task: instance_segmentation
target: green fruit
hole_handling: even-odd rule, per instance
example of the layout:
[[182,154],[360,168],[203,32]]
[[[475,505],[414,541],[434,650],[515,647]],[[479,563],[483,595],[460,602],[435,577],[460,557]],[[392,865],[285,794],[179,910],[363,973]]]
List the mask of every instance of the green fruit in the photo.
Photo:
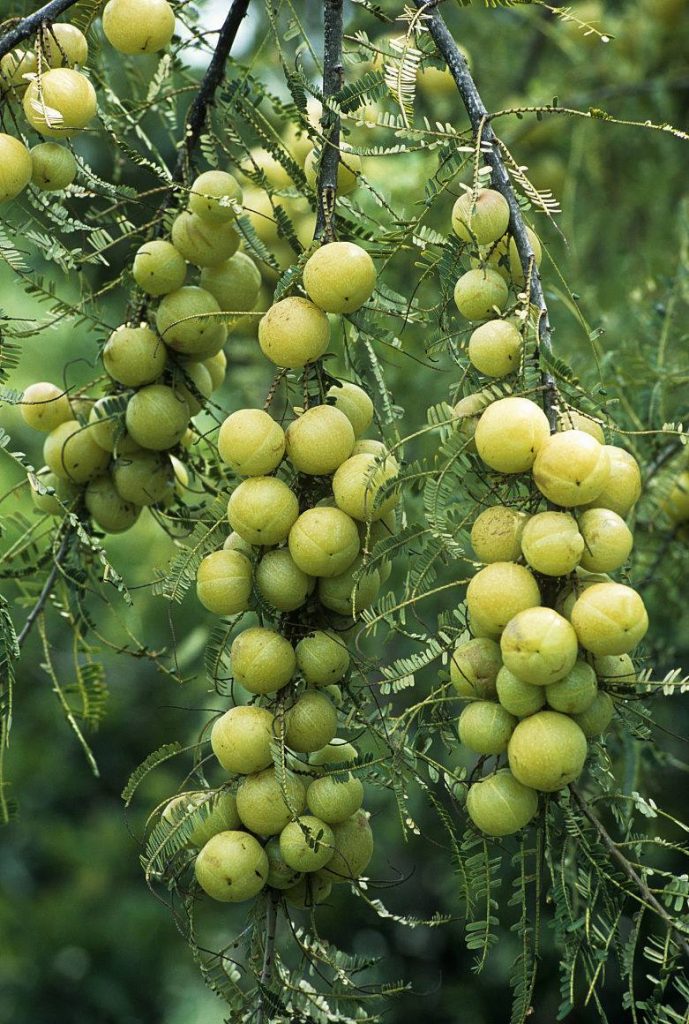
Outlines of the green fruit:
[[374,845],[368,815],[365,811],[360,809],[349,819],[333,826],[333,835],[334,855],[323,870],[323,876],[333,883],[343,883],[359,879],[368,865],[373,854]]
[[298,884],[302,877],[301,873],[288,866],[283,857],[280,848],[280,842],[278,837],[274,836],[267,843],[264,849],[268,858],[269,870],[267,885],[275,889],[282,890],[289,889]]
[[350,242],[330,242],[317,250],[306,262],[303,273],[304,287],[309,297],[318,307],[327,312],[337,314],[350,313],[359,309],[371,296],[375,287],[377,274],[372,259],[362,247]]
[[334,399],[336,408],[348,418],[354,431],[355,437],[359,437],[366,431],[373,421],[374,408],[373,403],[367,393],[359,386],[348,382],[344,382],[338,385],[333,385],[328,391],[326,397]]
[[[292,490],[282,481],[272,477],[258,476],[243,481],[233,492],[228,503],[228,519],[231,526],[244,539],[252,545],[263,546],[271,546],[285,541],[299,514],[298,499]],[[298,565],[300,560],[294,558]]]
[[198,267],[216,267],[226,262],[238,249],[240,237],[232,223],[210,223],[188,210],[181,212],[173,222],[171,230],[171,239],[174,246],[188,262]]
[[507,748],[508,742],[517,723],[517,719],[507,712],[503,706],[492,701],[472,701],[463,709],[458,722],[458,733],[461,743],[477,754],[496,755],[504,752]]
[[479,372],[494,378],[501,378],[519,369],[522,346],[521,334],[511,322],[497,319],[488,321],[474,330],[469,340],[468,353],[471,363]]
[[138,387],[152,383],[162,374],[167,362],[167,352],[159,337],[149,328],[144,325],[137,327],[122,325],[111,334],[102,351],[103,364],[110,377],[120,383],[129,387]]
[[517,561],[522,555],[522,537],[528,518],[526,514],[506,506],[497,505],[487,508],[478,516],[471,529],[471,544],[478,560],[485,563]]
[[298,668],[307,683],[314,686],[326,686],[340,681],[349,669],[350,657],[345,645],[333,631],[316,630],[298,642],[295,653]]
[[366,454],[374,455],[380,459],[387,458],[392,459],[394,458],[387,447],[383,442],[373,439],[362,439],[356,441],[352,450],[351,455]]
[[494,641],[485,637],[459,641],[453,652],[450,663],[450,680],[459,696],[463,698],[477,698],[483,700],[493,699],[496,695],[496,679],[502,663],[499,645]]
[[64,511],[63,505],[70,506],[81,493],[81,488],[69,481],[61,479],[53,473],[40,471],[39,478],[43,486],[50,489],[53,493],[41,493],[31,485],[31,496],[34,507],[40,512],[55,515],[62,515]]
[[607,685],[618,686],[633,686],[637,681],[637,675],[631,658],[626,654],[621,655],[599,656],[593,658],[593,667],[599,680]]
[[584,549],[584,540],[581,534],[576,520],[569,514],[556,512],[543,512],[531,517],[525,526],[522,537],[522,550],[527,562],[534,570],[549,576],[563,576],[572,572],[580,560]]
[[310,812],[323,821],[331,825],[340,823],[351,817],[362,805],[364,794],[363,785],[359,779],[348,773],[345,779],[340,782],[335,775],[324,775],[314,780],[307,788],[307,806]]
[[85,65],[88,59],[88,42],[83,33],[74,25],[67,23],[53,23],[44,35],[42,40],[45,44],[45,55],[48,65],[52,68],[76,64]]
[[233,550],[238,551],[250,558],[253,556],[254,548],[235,532],[231,532],[226,539],[223,545],[223,549],[228,550]]
[[64,423],[73,419],[69,398],[63,389],[49,382],[38,382],[31,385],[24,390],[21,401],[20,410],[24,422],[33,429],[43,432],[51,432]]
[[243,631],[235,637],[231,647],[231,660],[234,679],[248,691],[255,694],[264,694],[276,692],[290,681],[296,669],[296,657],[290,642],[274,630],[262,627],[252,627]]
[[359,756],[353,745],[339,738],[334,738],[331,742],[322,748],[310,754],[309,759],[309,766],[313,769],[312,774],[323,775],[325,769],[335,766],[338,771],[355,762]]
[[513,732],[508,748],[508,757],[510,769],[518,781],[530,788],[545,792],[553,792],[566,786],[577,778],[582,773],[587,753],[586,737],[578,725],[570,717],[546,709],[520,721]]
[[221,457],[236,473],[246,476],[264,476],[277,468],[285,452],[285,431],[267,412],[257,409],[242,409],[230,415],[221,425],[218,441],[218,449]]
[[[236,807],[236,799],[233,793],[220,791],[212,797],[210,801],[206,800],[200,809],[203,819],[194,829],[189,838],[190,844],[196,847],[202,847],[220,832],[232,831],[241,829],[241,823]],[[198,794],[204,796],[207,794]]]
[[112,46],[122,54],[133,55],[153,53],[165,48],[171,41],[175,28],[175,15],[167,0],[109,0],[103,11],[102,20],[104,34]]
[[123,532],[131,528],[137,520],[140,514],[140,508],[122,498],[117,491],[113,480],[110,474],[103,474],[89,481],[85,493],[85,504],[95,524],[108,533],[115,534]]
[[582,647],[596,655],[618,655],[628,653],[634,649],[646,633],[649,625],[647,612],[639,594],[630,587],[617,583],[597,583],[583,591],[577,600],[572,611],[572,624]]
[[[204,268],[200,276],[200,286],[211,293],[218,303],[224,313],[241,313],[253,310],[258,301],[262,280],[260,271],[252,259],[243,252],[238,251],[230,259],[216,267]],[[235,326],[248,318],[231,316],[226,319],[229,326]],[[254,323],[253,317],[247,322]]]
[[286,713],[285,744],[296,753],[309,753],[317,751],[331,742],[337,732],[337,711],[328,697],[318,690],[307,690]]
[[257,590],[263,599],[271,606],[281,612],[290,612],[302,606],[313,589],[314,580],[299,568],[286,548],[266,552],[256,567],[255,576]]
[[320,405],[307,410],[296,420],[290,424],[285,433],[286,451],[289,459],[298,471],[310,475],[331,475],[350,456],[355,440],[354,432],[351,423],[344,413],[331,405]]
[[682,523],[689,519],[689,472],[685,471],[677,476],[667,497],[662,501],[661,506],[663,510],[668,516],[674,524]]
[[550,437],[549,423],[543,411],[531,400],[518,397],[508,397],[491,403],[481,415],[475,433],[475,444],[481,459],[491,468],[501,473],[509,474],[527,472],[533,465],[538,453]]
[[591,572],[600,573],[611,572],[619,568],[627,561],[633,546],[633,535],[622,518],[614,511],[602,508],[594,508],[583,512],[579,520],[579,524],[585,547],[580,561],[583,568]]
[[311,576],[324,577],[337,577],[349,569],[359,553],[360,545],[359,533],[352,518],[339,509],[321,506],[308,509],[297,518],[289,533],[289,550],[297,566],[304,572]]
[[240,785],[237,791],[237,808],[241,819],[246,828],[259,835],[270,836],[279,834],[290,821],[298,817],[305,808],[305,789],[297,777],[287,774],[285,778],[285,789],[283,790],[273,768],[268,768],[260,772],[247,776]]
[[29,77],[37,72],[37,57],[33,50],[25,51],[18,48],[0,57],[0,85],[3,90],[11,88],[19,94],[23,93],[29,82]]
[[0,203],[16,198],[28,185],[32,176],[32,161],[30,153],[26,146],[19,140],[5,133],[0,133]]
[[537,487],[548,500],[562,507],[574,507],[584,505],[596,499],[609,479],[610,467],[607,449],[587,433],[576,429],[554,434],[546,440],[538,450],[533,466],[533,477]]
[[44,461],[57,477],[81,484],[105,472],[110,462],[110,455],[101,448],[94,439],[91,427],[83,427],[77,420],[69,420],[60,424],[46,436],[43,451]]
[[508,303],[508,288],[504,280],[498,272],[489,268],[471,270],[463,274],[457,281],[454,291],[454,300],[458,310],[466,319],[474,321],[488,319],[497,309],[500,313]]
[[286,864],[298,872],[314,872],[324,867],[332,857],[334,852],[334,838],[332,830],[327,823],[314,816],[304,815],[287,824],[280,834],[279,841],[280,851]]
[[479,189],[475,194],[471,191],[464,192],[455,202],[452,213],[452,226],[455,233],[462,240],[480,245],[489,245],[499,240],[506,232],[509,222],[510,213],[508,203],[501,194],[491,189]]
[[252,565],[248,558],[239,552],[222,549],[205,556],[199,566],[196,579],[196,592],[199,601],[206,609],[219,616],[231,616],[247,611],[250,606],[252,589]]
[[568,674],[559,681],[546,687],[545,695],[547,703],[553,710],[572,715],[576,715],[586,710],[595,700],[598,690],[596,675],[592,667],[586,661],[578,660]]
[[223,319],[220,315],[220,307],[212,295],[204,289],[194,286],[185,286],[164,295],[156,314],[156,326],[166,345],[176,351],[199,360],[212,356],[221,350],[227,339],[227,329]]
[[603,429],[599,423],[587,415],[580,412],[574,409],[568,408],[558,414],[557,426],[559,431],[563,431],[575,429],[588,433],[593,437],[601,444],[605,445],[605,437]]
[[518,613],[507,624],[502,634],[500,644],[504,664],[516,676],[533,685],[547,686],[565,677],[573,669],[577,656],[577,636],[570,622],[550,607],[532,607]]
[[487,835],[498,837],[514,834],[526,826],[535,816],[538,810],[538,797],[535,791],[521,784],[508,769],[502,769],[493,775],[483,779],[471,786],[467,795],[466,805],[469,816],[476,827]]
[[273,738],[273,715],[266,709],[253,705],[246,706],[238,705],[230,709],[214,722],[211,733],[211,745],[213,752],[221,765],[228,772],[247,775],[260,771],[270,766],[272,762],[271,745]]
[[73,136],[86,127],[96,114],[97,108],[96,92],[88,78],[78,71],[67,68],[51,69],[29,82],[23,100],[24,113],[29,124],[40,134],[48,138],[67,138]]
[[592,703],[583,711],[573,715],[573,719],[581,729],[586,737],[591,737],[599,735],[607,731],[614,715],[614,702],[608,693],[602,691],[597,693]]
[[297,883],[285,891],[285,899],[292,906],[299,909],[309,909],[325,901],[331,893],[332,887],[332,881],[323,877],[320,872],[314,872],[306,875]]
[[483,624],[493,635],[499,635],[516,614],[527,609],[540,605],[541,597],[537,582],[531,572],[525,567],[509,562],[497,562],[488,565],[479,571],[471,580],[467,589],[467,606],[470,616]]
[[124,500],[139,506],[149,506],[155,504],[163,504],[171,498],[174,486],[174,473],[168,455],[141,450],[139,454],[118,456],[114,464],[113,473],[114,483],[118,493]]
[[512,715],[522,718],[535,713],[543,707],[546,701],[546,697],[544,688],[524,681],[512,673],[507,667],[503,666],[498,673],[496,683],[497,696],[502,707]]
[[203,407],[204,403],[210,399],[213,389],[211,375],[203,363],[192,361],[180,360],[174,371],[173,380],[175,390],[187,403],[191,417],[197,415]]
[[73,183],[77,173],[77,163],[75,157],[69,149],[56,143],[47,142],[35,145],[30,151],[32,166],[31,183],[41,191],[50,192],[63,190]]
[[[361,157],[350,151],[346,144],[340,147],[340,160],[337,171],[336,186],[337,194],[341,196],[348,195],[357,188],[359,176],[362,170]],[[319,150],[313,148],[307,155],[304,162],[304,170],[307,181],[314,189],[317,185],[318,171],[321,155]]]
[[453,406],[453,418],[459,432],[466,440],[470,451],[476,451],[474,439],[481,413],[493,400],[488,392],[479,392],[465,396]]
[[634,457],[623,449],[615,446],[605,445],[604,449],[608,456],[609,466],[609,476],[602,490],[593,501],[588,502],[587,507],[600,507],[609,509],[615,512],[623,518],[627,516],[640,497],[642,486],[639,465]]
[[126,422],[127,430],[133,440],[144,448],[158,451],[167,450],[179,443],[189,424],[189,408],[185,399],[171,388],[163,385],[152,384],[141,388],[131,396],[126,409]]
[[253,837],[244,832],[231,830],[218,833],[207,842],[196,858],[195,873],[198,883],[208,896],[222,902],[241,902],[255,897],[265,886],[268,875],[268,859],[260,843]]
[[[526,281],[517,246],[515,240],[511,238],[509,244],[509,250],[508,254],[509,268],[512,279],[517,286],[523,286]],[[542,247],[539,238],[531,229],[527,227],[526,232],[535,260],[536,269],[540,267],[542,260]]]
[[232,204],[242,204],[242,190],[238,182],[231,174],[218,170],[209,170],[197,176],[192,184],[189,202],[189,208],[191,212],[210,224],[222,224],[234,220],[236,215]]
[[322,356],[328,347],[330,332],[330,325],[326,314],[310,301],[293,295],[272,305],[259,322],[258,335],[259,344],[264,355],[277,366],[288,368],[300,368]]
[[378,570],[369,571],[359,576],[364,567],[363,559],[360,554],[346,571],[336,576],[319,578],[318,595],[323,606],[345,617],[355,617],[364,609],[370,606],[377,598],[381,584]]
[[332,484],[333,492],[337,506],[352,518],[363,522],[379,520],[391,510],[399,501],[399,491],[389,489],[389,484],[397,479],[399,466],[396,461],[389,458],[383,461],[372,455],[361,454],[349,458],[340,465],[333,477]]
[[211,380],[212,394],[221,387],[225,380],[227,365],[227,358],[223,350],[202,361],[208,372]]
[[185,260],[180,253],[169,241],[158,239],[143,244],[136,252],[133,264],[133,275],[137,285],[147,294],[154,297],[162,296],[179,289],[184,285],[187,269]]

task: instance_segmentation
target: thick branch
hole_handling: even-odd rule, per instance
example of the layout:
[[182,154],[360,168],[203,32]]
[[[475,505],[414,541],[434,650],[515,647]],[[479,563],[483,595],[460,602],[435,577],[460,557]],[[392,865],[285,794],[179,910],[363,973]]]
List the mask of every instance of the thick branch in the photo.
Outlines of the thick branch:
[[319,168],[317,187],[318,204],[315,237],[331,242],[335,236],[334,215],[337,185],[337,175],[340,159],[340,142],[341,120],[339,114],[328,108],[327,100],[339,92],[343,84],[343,0],[323,0],[324,24],[324,55],[323,88],[324,104],[321,124],[324,138],[322,156]]
[[76,4],[78,0],[52,0],[34,13],[21,20],[5,34],[0,37],[0,59],[12,50],[19,44],[37,32],[44,23],[52,23],[63,13]]
[[42,612],[49,598],[61,567],[63,561],[69,549],[73,531],[70,527],[66,532],[55,556],[54,563],[36,602],[30,612],[22,629],[17,637],[17,645],[21,649],[36,621]]
[[259,981],[259,999],[257,1009],[257,1017],[256,1024],[264,1024],[268,1019],[265,1015],[265,992],[271,983],[274,964],[279,895],[274,891],[268,894],[266,913],[265,940],[263,964]]
[[[474,136],[486,146],[485,158],[492,171],[492,185],[507,201],[510,211],[509,229],[516,245],[525,279],[530,283],[530,301],[538,312],[537,335],[538,350],[552,355],[552,335],[547,306],[535,257],[519,205],[500,151],[499,142],[490,122],[490,118],[467,65],[466,61],[436,7],[435,1],[415,0],[416,7],[424,14],[424,22],[453,77],[469,117]],[[544,390],[543,403],[552,431],[557,427],[556,384],[548,373],[542,372]]]

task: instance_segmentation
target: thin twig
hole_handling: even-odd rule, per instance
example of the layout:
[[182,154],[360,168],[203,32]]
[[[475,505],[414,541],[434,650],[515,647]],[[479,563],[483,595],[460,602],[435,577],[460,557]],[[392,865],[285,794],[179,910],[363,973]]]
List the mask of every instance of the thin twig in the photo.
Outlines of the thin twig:
[[265,942],[263,963],[259,981],[259,996],[257,1006],[256,1024],[263,1024],[270,1019],[265,1016],[265,995],[272,978],[275,955],[275,945],[278,913],[279,897],[277,892],[271,891],[268,897],[266,911]]
[[340,115],[328,107],[328,99],[337,94],[343,86],[343,0],[324,0],[323,7],[324,15],[323,108],[321,123],[323,131],[323,147],[317,182],[317,195],[318,201],[316,225],[314,237],[329,242],[335,239],[335,207],[337,184],[337,176],[340,160],[340,140],[341,122]]
[[76,4],[79,0],[52,0],[37,11],[23,19],[19,20],[16,26],[0,37],[0,59],[26,39],[33,35],[46,23],[51,23],[63,13]]
[[42,612],[50,596],[62,564],[69,548],[73,533],[70,527],[66,532],[55,556],[53,565],[36,602],[30,612],[22,629],[17,637],[17,644],[20,650],[28,637],[36,621]]

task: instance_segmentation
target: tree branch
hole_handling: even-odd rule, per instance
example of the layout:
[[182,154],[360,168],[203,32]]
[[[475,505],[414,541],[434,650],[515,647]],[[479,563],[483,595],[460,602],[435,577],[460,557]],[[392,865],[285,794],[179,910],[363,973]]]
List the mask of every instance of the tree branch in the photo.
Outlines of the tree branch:
[[263,1024],[270,1019],[265,1016],[265,993],[271,981],[273,973],[277,924],[279,896],[277,892],[271,890],[268,896],[266,912],[265,941],[263,963],[259,981],[259,997],[257,1007],[256,1024]]
[[17,646],[21,649],[36,621],[42,612],[48,600],[64,559],[67,553],[74,532],[70,526],[66,532],[55,556],[54,563],[36,602],[30,612],[22,629],[17,637]]
[[323,0],[324,38],[323,94],[324,102],[321,122],[324,139],[317,183],[317,195],[318,199],[317,216],[314,238],[321,238],[327,242],[335,239],[335,205],[337,186],[337,175],[340,159],[340,143],[341,121],[339,114],[329,108],[326,101],[341,90],[343,83],[343,0]]
[[[454,79],[469,117],[474,137],[487,147],[485,158],[492,171],[492,185],[507,201],[510,211],[509,229],[516,245],[525,279],[529,283],[530,301],[537,311],[537,359],[541,351],[552,355],[552,333],[540,276],[519,204],[500,151],[499,141],[490,122],[490,116],[483,102],[464,58],[436,6],[435,0],[414,0],[435,43],[438,51],[445,61]],[[550,374],[544,371],[541,376],[543,385],[543,405],[553,433],[557,427],[557,399],[555,382]]]
[[51,23],[67,10],[76,4],[78,0],[52,0],[34,13],[18,21],[15,27],[0,37],[0,59],[26,39],[35,34],[44,23]]

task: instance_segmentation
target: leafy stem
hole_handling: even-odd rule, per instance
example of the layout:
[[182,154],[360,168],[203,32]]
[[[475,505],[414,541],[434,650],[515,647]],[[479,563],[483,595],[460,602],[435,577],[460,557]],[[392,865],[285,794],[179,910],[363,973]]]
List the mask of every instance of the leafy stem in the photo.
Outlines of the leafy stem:
[[17,637],[17,645],[20,650],[28,637],[33,627],[43,610],[51,594],[56,580],[69,549],[73,535],[73,530],[70,526],[65,533],[55,556],[52,568],[47,577],[37,600],[26,619],[25,623]]
[[34,34],[46,23],[50,24],[67,10],[76,4],[78,0],[52,0],[32,14],[18,21],[16,25],[0,37],[0,59],[10,52],[20,43]]
[[317,186],[317,217],[314,237],[329,242],[335,239],[335,205],[337,186],[337,176],[340,160],[340,145],[341,119],[339,114],[328,106],[328,100],[341,90],[343,83],[343,0],[324,0],[323,6],[324,18],[323,105],[322,123],[323,135],[323,150],[319,168]]

